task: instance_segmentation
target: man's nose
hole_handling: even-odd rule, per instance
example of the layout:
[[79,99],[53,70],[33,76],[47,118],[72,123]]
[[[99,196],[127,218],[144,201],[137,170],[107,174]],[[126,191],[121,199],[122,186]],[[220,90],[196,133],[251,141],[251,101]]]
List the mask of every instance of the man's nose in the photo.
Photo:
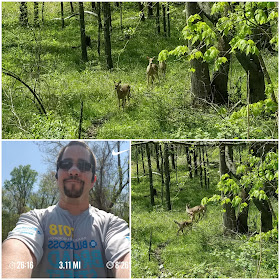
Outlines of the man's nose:
[[78,167],[74,164],[73,165],[68,171],[68,173],[72,176],[76,176],[80,174],[80,171]]

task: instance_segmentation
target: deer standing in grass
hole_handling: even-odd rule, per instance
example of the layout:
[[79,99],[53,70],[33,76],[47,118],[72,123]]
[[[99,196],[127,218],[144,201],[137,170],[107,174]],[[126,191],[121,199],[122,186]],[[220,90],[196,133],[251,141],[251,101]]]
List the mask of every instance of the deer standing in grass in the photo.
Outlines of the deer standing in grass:
[[174,220],[174,221],[179,227],[178,231],[177,232],[177,236],[181,230],[184,235],[184,228],[188,227],[189,225],[191,229],[192,228],[193,218],[192,216],[191,219],[192,220],[187,220],[180,223]]
[[129,102],[130,94],[130,86],[129,84],[125,84],[121,85],[121,81],[118,82],[114,82],[115,84],[115,90],[116,90],[119,102],[119,109],[120,107],[120,100],[122,100],[122,106],[124,110],[125,103],[127,98]]
[[206,210],[206,206],[200,205],[196,206],[192,208],[188,208],[190,207],[187,205],[186,206],[186,210],[187,214],[189,214],[190,215],[192,220],[194,220],[196,215],[198,214],[200,219],[200,215],[202,212],[203,216]]
[[150,77],[151,79],[152,85],[155,78],[155,75],[159,81],[158,68],[159,67],[155,64],[153,62],[154,57],[152,58],[151,58],[147,56],[147,58],[149,61],[149,66],[148,64],[146,72],[147,76],[147,81],[149,85]]

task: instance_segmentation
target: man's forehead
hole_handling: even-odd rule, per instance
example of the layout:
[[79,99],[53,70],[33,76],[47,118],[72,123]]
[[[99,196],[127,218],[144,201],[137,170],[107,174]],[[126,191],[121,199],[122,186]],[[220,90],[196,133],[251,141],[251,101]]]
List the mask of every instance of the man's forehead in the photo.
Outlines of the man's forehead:
[[66,147],[66,148],[63,154],[62,159],[69,158],[83,159],[90,160],[90,152],[84,147],[77,145],[72,145],[74,146],[70,146]]

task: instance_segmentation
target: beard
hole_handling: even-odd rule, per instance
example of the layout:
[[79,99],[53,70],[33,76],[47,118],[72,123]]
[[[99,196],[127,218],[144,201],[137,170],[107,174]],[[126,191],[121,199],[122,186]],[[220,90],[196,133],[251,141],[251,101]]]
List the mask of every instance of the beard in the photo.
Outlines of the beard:
[[[78,198],[83,194],[84,188],[84,182],[76,177],[74,176],[69,177],[69,178],[64,180],[63,183],[64,194],[68,197],[71,198]],[[67,180],[77,180],[77,182],[75,183],[67,183]],[[80,188],[78,189],[76,189],[76,186],[79,182],[80,184]],[[66,187],[66,184],[68,184],[68,187]]]

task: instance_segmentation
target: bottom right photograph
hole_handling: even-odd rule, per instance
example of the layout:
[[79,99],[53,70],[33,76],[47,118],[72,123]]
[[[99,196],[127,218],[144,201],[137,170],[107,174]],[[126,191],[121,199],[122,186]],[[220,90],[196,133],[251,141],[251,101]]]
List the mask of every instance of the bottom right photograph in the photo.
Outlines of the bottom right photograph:
[[132,247],[131,270],[131,278],[278,278],[278,141],[176,141],[131,141],[131,243]]

